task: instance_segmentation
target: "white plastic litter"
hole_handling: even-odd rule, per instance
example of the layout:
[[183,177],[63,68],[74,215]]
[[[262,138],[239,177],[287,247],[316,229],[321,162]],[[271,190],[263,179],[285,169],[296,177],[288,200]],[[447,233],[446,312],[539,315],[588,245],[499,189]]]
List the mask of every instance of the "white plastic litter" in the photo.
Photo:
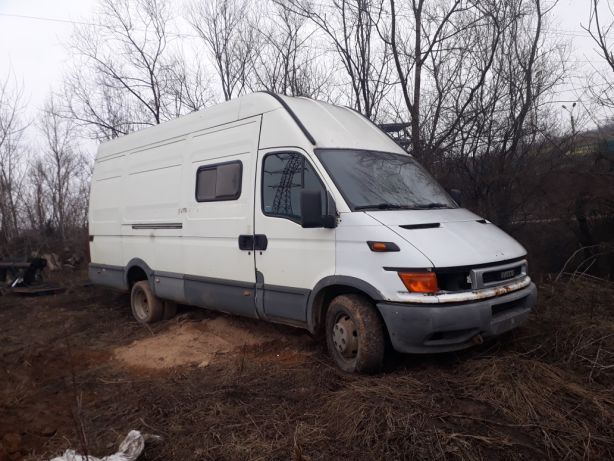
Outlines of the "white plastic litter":
[[81,455],[75,452],[75,450],[69,449],[60,457],[53,458],[51,461],[134,461],[142,454],[146,441],[153,440],[161,440],[161,437],[148,434],[141,434],[141,432],[136,430],[131,430],[120,445],[118,451],[114,454],[100,458],[89,456]]

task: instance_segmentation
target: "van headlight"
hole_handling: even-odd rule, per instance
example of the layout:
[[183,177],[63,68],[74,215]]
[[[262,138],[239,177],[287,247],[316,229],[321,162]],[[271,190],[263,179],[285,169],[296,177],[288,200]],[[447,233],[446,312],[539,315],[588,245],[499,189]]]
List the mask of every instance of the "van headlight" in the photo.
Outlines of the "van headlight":
[[439,291],[436,274],[433,272],[398,272],[398,275],[409,292],[434,294]]

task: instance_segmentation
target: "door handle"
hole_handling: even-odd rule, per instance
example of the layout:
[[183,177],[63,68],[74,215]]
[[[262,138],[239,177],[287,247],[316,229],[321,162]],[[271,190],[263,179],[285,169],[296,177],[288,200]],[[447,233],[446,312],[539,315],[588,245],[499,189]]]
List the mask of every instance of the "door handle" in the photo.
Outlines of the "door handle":
[[263,251],[267,249],[268,244],[268,240],[265,234],[255,234],[254,237],[254,250],[261,251]]
[[239,235],[238,240],[239,250],[252,251],[263,251],[267,249],[268,244],[268,240],[265,234],[258,234],[254,235]]
[[252,235],[239,235],[238,240],[238,245],[240,250],[253,251],[254,249],[254,236]]

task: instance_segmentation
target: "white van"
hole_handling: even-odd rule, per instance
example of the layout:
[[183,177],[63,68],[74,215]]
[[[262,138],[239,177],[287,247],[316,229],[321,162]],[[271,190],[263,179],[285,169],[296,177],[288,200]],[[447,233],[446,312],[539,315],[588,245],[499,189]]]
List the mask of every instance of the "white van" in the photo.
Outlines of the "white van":
[[527,274],[526,249],[490,222],[460,207],[409,154],[371,122],[353,110],[305,98],[284,97],[269,93],[254,93],[100,145],[92,179],[89,218],[91,262],[88,273],[93,283],[131,291],[132,312],[139,322],[152,322],[172,316],[177,302],[305,328],[312,333],[324,332],[331,357],[342,370],[368,372],[379,370],[387,343],[402,353],[423,353],[460,350],[516,327],[526,320],[536,301],[536,288]]

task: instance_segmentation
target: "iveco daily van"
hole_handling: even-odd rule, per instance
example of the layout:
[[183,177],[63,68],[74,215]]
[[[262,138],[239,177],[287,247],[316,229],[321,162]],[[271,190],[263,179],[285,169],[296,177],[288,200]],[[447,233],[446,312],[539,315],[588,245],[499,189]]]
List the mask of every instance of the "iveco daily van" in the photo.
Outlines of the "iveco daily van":
[[88,273],[93,283],[131,291],[132,311],[138,322],[153,322],[173,314],[177,302],[304,328],[314,333],[323,331],[331,357],[342,370],[369,372],[381,367],[386,343],[402,353],[421,353],[460,350],[516,327],[526,320],[536,301],[536,288],[528,276],[525,249],[490,222],[460,207],[408,153],[366,118],[352,110],[304,98],[284,97],[269,93],[255,93],[102,144],[97,153],[92,181],[89,214],[91,262]]

